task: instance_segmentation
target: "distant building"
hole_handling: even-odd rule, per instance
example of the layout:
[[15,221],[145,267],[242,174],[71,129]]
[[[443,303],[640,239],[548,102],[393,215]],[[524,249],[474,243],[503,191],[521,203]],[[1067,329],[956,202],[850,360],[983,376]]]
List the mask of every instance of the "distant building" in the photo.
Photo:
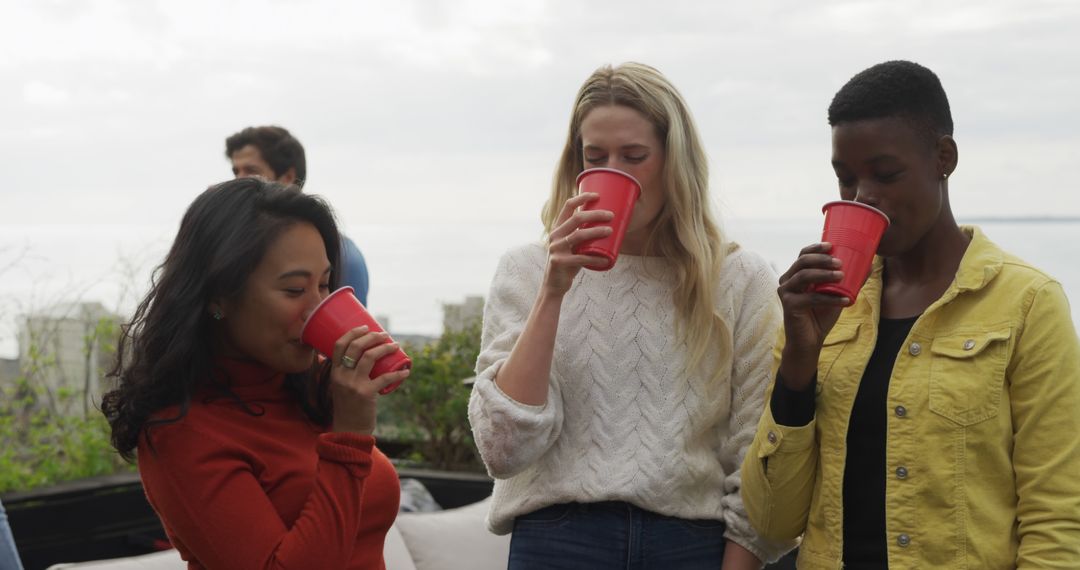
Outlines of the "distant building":
[[443,303],[443,329],[447,331],[459,331],[474,323],[482,322],[484,305],[484,298],[481,296],[466,296],[463,303]]
[[375,315],[372,315],[375,320],[383,329],[383,330],[392,335],[393,335],[393,331],[391,327],[391,323],[390,316],[385,314],[379,314]]
[[[481,323],[483,318],[484,300],[483,296],[467,296],[463,303],[443,303],[444,314],[443,325],[444,331],[452,332],[460,331],[473,324]],[[475,381],[476,376],[471,376],[462,380],[462,384],[471,389]]]
[[18,359],[12,359],[0,358],[0,387],[1,387],[11,384],[19,375],[19,363]]
[[62,413],[82,412],[93,407],[93,402],[99,402],[102,392],[102,380],[115,355],[115,346],[119,336],[120,317],[106,310],[99,302],[59,304],[47,310],[23,317],[18,329],[19,369],[32,383],[48,388],[49,404]]

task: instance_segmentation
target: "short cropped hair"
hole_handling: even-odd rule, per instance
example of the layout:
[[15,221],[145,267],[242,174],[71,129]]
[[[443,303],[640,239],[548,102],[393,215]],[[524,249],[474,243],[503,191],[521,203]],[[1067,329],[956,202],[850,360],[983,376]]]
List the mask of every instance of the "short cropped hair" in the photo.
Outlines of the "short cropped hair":
[[947,95],[938,77],[929,69],[911,61],[895,60],[875,65],[860,72],[850,79],[835,95],[828,109],[828,121],[831,126],[871,119],[898,118],[910,124],[934,143],[942,136],[953,134],[953,122]]

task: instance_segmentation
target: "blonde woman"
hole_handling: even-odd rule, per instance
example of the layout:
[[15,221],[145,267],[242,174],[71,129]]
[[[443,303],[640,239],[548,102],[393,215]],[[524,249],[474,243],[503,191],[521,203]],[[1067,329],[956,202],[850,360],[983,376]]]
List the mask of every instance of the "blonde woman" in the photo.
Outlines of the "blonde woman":
[[[780,320],[773,273],[761,258],[723,240],[709,208],[707,161],[686,103],[668,80],[652,67],[631,63],[594,71],[577,94],[566,143],[543,216],[547,241],[513,248],[502,257],[485,308],[482,348],[469,412],[475,439],[489,472],[497,479],[487,524],[497,535],[512,532],[509,568],[718,568],[758,568],[791,545],[765,542],[752,532],[739,498],[739,463],[754,434],[770,375],[770,351]],[[610,220],[611,212],[579,210],[593,195],[576,193],[575,178],[584,168],[615,168],[633,175],[643,185],[615,266],[606,273],[581,269],[600,260],[571,253],[574,244],[608,234],[609,228],[581,228],[583,223]]]

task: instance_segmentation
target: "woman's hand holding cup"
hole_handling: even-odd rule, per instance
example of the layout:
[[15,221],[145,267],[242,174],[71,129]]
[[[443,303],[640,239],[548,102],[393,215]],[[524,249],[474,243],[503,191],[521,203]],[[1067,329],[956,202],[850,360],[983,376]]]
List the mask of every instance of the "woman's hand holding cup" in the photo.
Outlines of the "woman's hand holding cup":
[[393,353],[399,349],[398,343],[388,342],[389,336],[386,332],[370,331],[368,326],[361,326],[348,331],[335,343],[332,358],[330,378],[330,388],[334,404],[334,431],[371,435],[375,429],[377,401],[380,391],[409,377],[410,368],[388,372],[370,379],[371,370],[379,359]]
[[586,192],[577,195],[566,201],[560,214],[555,227],[549,235],[548,260],[543,283],[543,292],[549,296],[561,298],[569,289],[573,280],[583,267],[591,265],[604,264],[608,261],[596,256],[575,254],[572,249],[581,242],[608,236],[613,232],[611,226],[599,226],[582,228],[583,223],[610,222],[615,215],[609,210],[581,210],[580,207],[597,198],[598,194]]
[[[301,332],[301,342],[311,346],[325,356],[331,356],[337,348],[336,343],[348,332],[365,326],[369,332],[384,333],[383,329],[354,295],[351,287],[345,286],[328,295],[313,311],[308,317]],[[395,344],[398,349],[382,356],[368,373],[373,380],[390,371],[398,371],[411,367],[411,359]],[[382,388],[380,393],[385,395],[398,387],[401,382],[396,382]],[[346,354],[344,362],[349,369],[355,364],[354,357]],[[384,343],[392,343],[392,338],[385,334],[381,337]]]
[[814,377],[821,348],[827,335],[838,319],[842,308],[852,305],[871,271],[875,252],[890,222],[887,214],[873,207],[849,199],[827,202],[822,208],[825,218],[821,242],[804,248],[795,263],[781,278],[778,293],[783,306],[786,342],[778,372],[788,387],[796,390],[807,387]]
[[779,279],[778,295],[783,307],[785,342],[779,372],[788,388],[795,390],[805,389],[815,376],[819,354],[825,338],[838,319],[842,309],[851,302],[848,298],[812,291],[814,285],[839,282],[843,276],[840,260],[829,255],[831,245],[827,243],[816,243],[802,249],[799,256],[789,269]]

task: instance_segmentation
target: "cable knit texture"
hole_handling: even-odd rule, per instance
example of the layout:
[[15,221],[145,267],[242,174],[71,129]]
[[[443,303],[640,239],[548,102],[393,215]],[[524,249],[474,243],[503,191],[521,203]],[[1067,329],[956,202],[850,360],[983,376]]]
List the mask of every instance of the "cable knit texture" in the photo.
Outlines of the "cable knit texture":
[[[716,308],[733,331],[696,371],[685,372],[686,351],[676,334],[673,270],[665,260],[621,254],[615,267],[606,272],[581,271],[563,301],[546,405],[529,407],[506,396],[493,381],[522,331],[539,291],[546,263],[546,247],[537,243],[512,249],[502,257],[485,306],[482,345],[469,411],[474,436],[489,473],[497,479],[487,525],[496,534],[510,533],[515,517],[549,505],[566,502],[626,501],[656,513],[690,519],[724,519],[727,536],[764,560],[774,560],[795,544],[767,542],[756,535],[747,520],[739,492],[739,465],[753,437],[771,377],[771,349],[781,320],[774,273],[760,256],[737,247],[728,255],[716,284]],[[719,367],[723,373],[713,380],[708,372]]]

